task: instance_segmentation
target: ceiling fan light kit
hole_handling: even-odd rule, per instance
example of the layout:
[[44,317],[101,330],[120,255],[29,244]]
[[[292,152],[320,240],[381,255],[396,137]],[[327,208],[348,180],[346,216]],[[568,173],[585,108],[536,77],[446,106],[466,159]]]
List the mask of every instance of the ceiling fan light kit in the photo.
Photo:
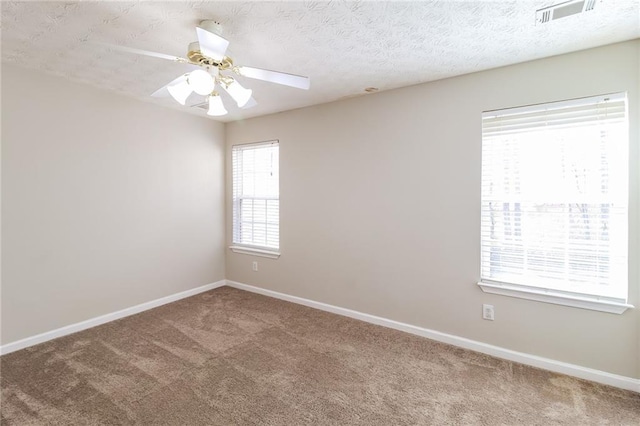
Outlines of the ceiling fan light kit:
[[186,78],[184,80],[176,84],[171,85],[166,87],[169,93],[176,101],[182,105],[185,105],[187,99],[193,91]]
[[210,95],[214,89],[215,83],[213,76],[207,72],[203,70],[196,70],[189,73],[187,80],[190,86],[194,92],[200,95]]
[[252,97],[253,91],[242,86],[231,74],[307,90],[310,86],[310,81],[308,77],[257,68],[241,66],[235,66],[232,59],[225,55],[229,42],[221,36],[222,26],[215,21],[205,20],[195,29],[199,41],[190,43],[188,47],[187,58],[176,57],[169,55],[121,46],[109,46],[117,50],[170,60],[201,67],[172,81],[162,88],[153,93],[152,96],[162,96],[168,92],[180,105],[186,105],[188,99],[194,93],[205,98],[190,106],[198,106],[206,102],[209,106],[207,114],[213,116],[220,116],[228,114],[221,97],[216,90],[217,85],[227,92],[236,103],[239,108],[249,108],[257,104]]
[[232,80],[229,84],[223,86],[229,95],[236,101],[237,105],[241,108],[245,106],[251,98],[252,94],[252,90],[247,89],[240,85],[236,80]]
[[217,92],[213,92],[208,98],[208,103],[209,107],[207,113],[208,115],[213,116],[222,116],[227,114],[227,110],[225,109],[224,105],[220,96]]

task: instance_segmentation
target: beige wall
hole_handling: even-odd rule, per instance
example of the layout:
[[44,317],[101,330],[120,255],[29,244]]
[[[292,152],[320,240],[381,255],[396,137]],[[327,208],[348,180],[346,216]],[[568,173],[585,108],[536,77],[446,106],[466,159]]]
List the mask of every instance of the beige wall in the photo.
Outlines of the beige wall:
[[[280,139],[281,200],[281,256],[278,261],[227,252],[227,279],[344,307],[515,350],[636,378],[640,377],[640,321],[639,308],[617,315],[486,294],[475,285],[479,278],[479,231],[481,132],[481,111],[621,91],[629,93],[631,118],[630,303],[640,308],[638,259],[640,255],[639,99],[640,85],[639,50],[640,40],[332,103],[226,125],[227,154],[227,243],[231,243],[230,148],[233,144]],[[495,305],[497,319],[492,322],[480,319],[482,302]],[[259,272],[251,272],[251,261],[259,261]]]
[[7,343],[141,303],[224,279],[224,126],[219,123],[118,96],[57,78],[2,65],[2,345]]
[[[2,345],[17,340],[225,278],[229,279],[364,312],[524,352],[633,377],[640,378],[640,315],[636,309],[615,315],[485,294],[477,288],[479,262],[480,112],[484,110],[626,90],[630,97],[631,139],[630,302],[640,308],[639,272],[640,242],[640,107],[640,40],[226,125],[227,163],[232,144],[277,139],[281,142],[281,259],[273,260],[225,252],[224,239],[230,242],[230,222],[224,223],[224,125],[212,121],[145,104],[52,77],[2,65]],[[496,322],[480,319],[481,303],[495,304]],[[261,264],[258,272],[250,271],[253,259]],[[230,174],[227,170],[227,192],[230,196]],[[230,220],[230,198],[225,209]]]

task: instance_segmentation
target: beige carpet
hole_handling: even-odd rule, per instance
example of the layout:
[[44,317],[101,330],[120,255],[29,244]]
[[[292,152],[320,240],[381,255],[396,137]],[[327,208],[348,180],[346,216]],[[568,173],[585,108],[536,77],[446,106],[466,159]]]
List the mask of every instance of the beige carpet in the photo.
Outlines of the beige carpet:
[[174,425],[431,425],[460,424],[469,425],[639,425],[640,395],[527,367],[366,323],[231,288],[225,287],[92,329],[1,357],[2,425],[117,425],[121,424]]

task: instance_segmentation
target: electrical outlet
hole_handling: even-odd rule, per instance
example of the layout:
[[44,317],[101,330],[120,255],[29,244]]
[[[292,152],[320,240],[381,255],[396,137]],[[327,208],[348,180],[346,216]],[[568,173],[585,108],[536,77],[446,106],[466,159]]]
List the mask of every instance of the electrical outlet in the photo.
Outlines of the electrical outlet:
[[252,266],[252,270],[254,271],[258,271],[258,263],[257,261],[253,261]]
[[483,304],[483,311],[482,313],[483,319],[493,321],[494,319],[494,306],[492,305],[487,304]]

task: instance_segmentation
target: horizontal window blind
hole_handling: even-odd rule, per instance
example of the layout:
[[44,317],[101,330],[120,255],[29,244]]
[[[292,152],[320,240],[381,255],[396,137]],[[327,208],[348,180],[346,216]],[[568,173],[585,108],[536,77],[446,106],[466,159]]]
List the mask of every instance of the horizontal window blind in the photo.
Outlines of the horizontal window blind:
[[492,281],[622,300],[626,300],[628,288],[628,134],[626,94],[616,94],[482,113],[481,275],[483,281]]
[[234,244],[277,250],[279,246],[279,145],[277,141],[263,143],[232,146],[233,222],[233,240]]

